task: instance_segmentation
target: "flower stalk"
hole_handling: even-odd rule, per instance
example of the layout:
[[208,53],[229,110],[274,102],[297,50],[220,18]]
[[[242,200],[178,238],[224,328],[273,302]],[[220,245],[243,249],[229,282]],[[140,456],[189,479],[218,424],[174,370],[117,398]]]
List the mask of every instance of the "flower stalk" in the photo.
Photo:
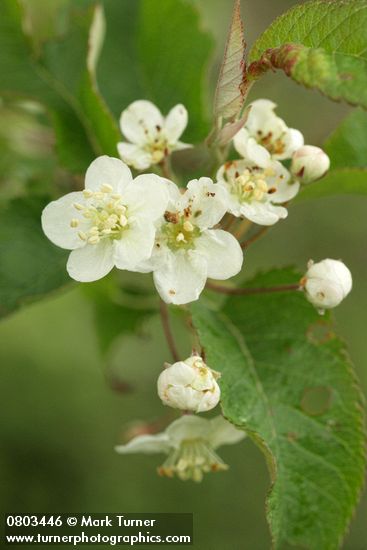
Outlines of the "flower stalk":
[[169,318],[169,313],[167,304],[162,300],[160,300],[160,313],[163,330],[166,338],[167,343],[171,353],[172,357],[175,362],[179,361],[180,357],[177,349],[170,323]]
[[287,285],[276,286],[270,287],[256,287],[238,288],[225,286],[210,282],[207,282],[206,288],[213,291],[224,294],[233,295],[241,295],[262,294],[278,292],[286,292],[300,290],[301,288],[300,283],[296,283]]

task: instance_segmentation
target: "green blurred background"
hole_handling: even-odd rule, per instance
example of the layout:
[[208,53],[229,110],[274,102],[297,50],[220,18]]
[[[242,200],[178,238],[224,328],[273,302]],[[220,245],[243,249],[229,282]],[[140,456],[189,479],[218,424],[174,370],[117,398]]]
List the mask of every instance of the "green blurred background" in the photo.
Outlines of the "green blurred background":
[[[169,356],[158,319],[155,315],[134,335],[123,336],[116,341],[106,360],[99,350],[93,309],[84,290],[76,285],[4,319],[0,325],[0,357],[2,368],[1,398],[3,411],[1,426],[1,507],[3,512],[194,512],[195,548],[202,550],[228,549],[267,550],[271,546],[264,510],[264,500],[269,487],[269,478],[263,457],[251,441],[223,449],[222,456],[231,467],[228,473],[208,476],[198,485],[160,478],[154,472],[162,457],[118,456],[112,448],[122,437],[129,421],[159,418],[163,409],[155,391],[157,374]],[[354,287],[352,294],[335,312],[338,330],[346,339],[363,388],[367,391],[366,344],[367,309],[365,283],[367,276],[365,233],[367,197],[340,196],[297,204],[291,208],[286,222],[280,222],[263,241],[249,250],[245,260],[245,274],[249,277],[262,268],[295,264],[303,270],[308,259],[342,258],[353,271]],[[269,74],[254,88],[250,98],[267,97],[278,103],[278,112],[292,126],[302,130],[307,143],[320,145],[350,109],[344,105],[333,103],[315,92],[305,90],[279,74]],[[0,142],[5,147],[1,163],[12,177],[2,182],[2,192],[12,194],[24,174],[11,153],[11,142],[19,154],[19,139],[26,162],[26,176],[41,159],[49,158],[52,147],[52,131],[46,127],[37,125],[32,114],[25,115],[3,106]],[[195,0],[205,28],[214,35],[216,44],[210,77],[212,90],[233,6],[231,0]],[[286,0],[243,0],[243,11],[247,38],[250,45],[275,17],[297,2]],[[346,550],[367,550],[367,499],[365,494],[343,546]],[[45,29],[49,31],[48,8],[64,1],[47,2],[36,0],[42,9]],[[158,7],[166,0],[149,0]],[[120,391],[131,384],[131,392]],[[111,389],[111,372],[115,388]]]

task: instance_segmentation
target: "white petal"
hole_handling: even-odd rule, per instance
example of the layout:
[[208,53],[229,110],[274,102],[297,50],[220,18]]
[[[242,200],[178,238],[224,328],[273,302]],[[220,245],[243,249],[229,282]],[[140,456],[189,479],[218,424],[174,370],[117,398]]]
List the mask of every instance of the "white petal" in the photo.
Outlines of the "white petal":
[[209,441],[214,450],[220,446],[228,444],[233,444],[237,443],[246,437],[246,433],[242,430],[238,429],[220,415],[210,420],[210,424]]
[[211,178],[203,177],[199,179],[190,181],[187,186],[187,190],[183,197],[183,204],[189,205],[195,220],[195,224],[202,229],[210,228],[220,222],[227,210],[226,200],[226,196],[221,187],[213,183]]
[[256,140],[252,137],[251,137],[246,129],[242,128],[236,135],[234,138],[234,146],[238,153],[242,155],[244,159],[251,162],[260,167],[266,167],[269,163],[271,157],[269,153],[263,146],[258,144]]
[[266,181],[269,189],[274,188],[277,190],[269,196],[269,200],[274,203],[281,203],[286,202],[290,200],[296,196],[300,188],[299,182],[289,183],[291,178],[289,171],[278,161],[273,161],[269,167],[274,170],[274,175],[266,177]]
[[278,118],[274,113],[274,109],[276,108],[276,104],[269,100],[265,99],[260,99],[251,103],[251,108],[245,126],[249,131],[251,135],[257,135],[258,130],[267,133],[269,125],[274,121],[274,118]]
[[197,300],[205,285],[207,277],[207,263],[205,259],[199,255],[190,250],[188,251],[180,251],[176,253],[170,252],[162,257],[164,260],[160,267],[154,271],[154,279],[155,285],[161,297],[166,303],[181,304],[185,304]]
[[123,233],[120,239],[113,241],[114,250],[113,251],[113,255],[114,263],[118,269],[124,269],[132,271],[140,271],[139,266],[140,263],[148,259],[151,255],[154,243],[155,233],[155,229],[153,225],[149,220],[147,221],[136,220],[129,229],[126,229]]
[[287,159],[292,157],[293,153],[298,149],[304,145],[304,139],[302,134],[298,129],[287,128],[286,134],[282,137],[285,144],[285,149],[283,153],[279,155],[274,155],[274,158],[277,158],[281,160]]
[[341,261],[327,258],[317,263],[310,262],[310,266],[306,274],[306,278],[316,278],[337,283],[341,286],[346,296],[352,288],[352,276],[348,267]]
[[263,146],[258,144],[254,138],[249,138],[247,145],[247,154],[245,155],[245,159],[251,161],[257,166],[262,168],[266,168],[270,161],[271,157],[269,152]]
[[169,201],[168,200],[167,210],[175,212],[176,211],[180,211],[186,207],[187,201],[185,197],[186,193],[182,194],[180,188],[174,183],[166,179],[168,187]]
[[67,270],[70,276],[74,279],[81,282],[90,282],[98,280],[108,274],[114,266],[113,257],[113,248],[109,239],[107,239],[95,245],[87,244],[83,247],[72,251],[67,262]]
[[250,135],[248,130],[244,128],[241,128],[238,133],[234,135],[233,141],[234,147],[239,154],[243,157],[245,158],[247,155],[247,145],[249,138],[250,140]]
[[142,148],[141,146],[123,142],[119,142],[117,145],[118,152],[122,160],[131,166],[138,170],[144,170],[153,164],[151,154]]
[[125,190],[124,195],[124,200],[128,206],[130,211],[133,215],[141,217],[145,221],[155,221],[164,214],[167,208],[169,197],[170,189],[173,184],[168,180],[157,175],[153,174],[146,174],[138,176]]
[[163,370],[160,375],[158,381],[158,385],[163,386],[173,385],[178,386],[186,386],[191,384],[197,375],[194,369],[183,361],[179,361]]
[[173,145],[176,143],[184,131],[187,125],[188,119],[188,114],[186,109],[181,103],[172,108],[165,119],[164,124],[164,131],[169,143]]
[[171,445],[178,448],[183,441],[189,439],[198,439],[203,438],[205,441],[208,437],[208,433],[210,429],[210,421],[195,415],[183,415],[167,427],[166,434],[168,435]]
[[168,453],[170,449],[169,439],[165,432],[154,435],[141,435],[134,438],[125,445],[119,445],[115,447],[116,451],[121,454],[127,454],[138,453],[147,454],[164,453]]
[[277,190],[271,197],[271,202],[278,203],[283,203],[288,201],[294,198],[298,194],[300,187],[299,182],[295,182],[289,183],[283,179],[277,186]]
[[[47,237],[56,245],[62,248],[71,250],[82,247],[85,243],[78,236],[78,231],[82,230],[86,224],[85,218],[82,216],[80,211],[76,210],[72,205],[76,203],[84,203],[84,198],[82,192],[74,192],[66,195],[57,200],[52,202],[45,207],[42,213],[41,221],[43,230]],[[76,229],[70,226],[71,219],[77,219],[80,225]]]
[[226,192],[226,199],[227,211],[233,215],[237,217],[241,217],[241,204],[238,199],[234,194],[230,193],[229,189],[226,184],[227,183],[218,183]]
[[225,280],[239,273],[242,267],[243,259],[243,252],[236,238],[228,232],[219,229],[215,230],[207,230],[197,239],[195,243],[197,251],[206,259],[208,267],[208,277],[220,280]]
[[120,125],[123,135],[132,143],[141,145],[147,142],[147,139],[151,138],[157,134],[157,126],[161,128],[163,127],[164,120],[162,115],[158,108],[152,103],[146,100],[137,100],[130,105],[127,109],[122,112],[120,119]]
[[105,155],[97,158],[93,161],[87,170],[85,178],[85,188],[98,191],[102,185],[105,184],[111,185],[115,193],[121,192],[125,185],[132,180],[131,172],[127,165],[119,159]]
[[199,409],[201,405],[202,400],[205,393],[201,393],[189,386],[169,386],[164,394],[159,394],[161,399],[164,404],[177,409],[194,411],[195,412],[200,412]]
[[254,202],[250,204],[242,204],[241,209],[241,214],[248,219],[260,225],[272,225],[279,221],[279,219],[287,217],[288,213],[286,208],[279,206],[273,206],[270,202],[262,203],[258,202]]
[[309,278],[305,284],[306,296],[311,303],[316,307],[322,309],[326,309],[333,308],[340,304],[344,297],[345,297],[342,286],[336,282],[315,278]]

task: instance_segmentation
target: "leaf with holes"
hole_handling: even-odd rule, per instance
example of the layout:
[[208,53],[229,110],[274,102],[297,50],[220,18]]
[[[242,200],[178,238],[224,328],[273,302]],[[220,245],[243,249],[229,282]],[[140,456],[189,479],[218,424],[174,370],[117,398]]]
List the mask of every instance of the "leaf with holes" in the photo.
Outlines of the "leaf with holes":
[[[365,455],[362,400],[351,365],[343,344],[334,333],[329,317],[321,318],[300,292],[232,296],[227,302],[222,312],[212,311],[198,303],[192,306],[193,323],[197,330],[209,364],[212,368],[221,372],[222,407],[224,416],[237,426],[247,431],[264,452],[271,473],[272,487],[267,504],[267,514],[276,550],[291,547],[329,550],[338,548],[358,500],[364,477]],[[277,270],[257,277],[248,285],[258,287],[288,284],[299,280],[299,274],[289,270]]]
[[280,69],[297,82],[311,88],[315,88],[334,100],[342,100],[367,108],[367,4],[365,0],[351,0],[347,2],[340,0],[327,1],[313,0],[296,6],[274,21],[271,25],[255,43],[250,53],[249,80],[256,78],[270,68]]

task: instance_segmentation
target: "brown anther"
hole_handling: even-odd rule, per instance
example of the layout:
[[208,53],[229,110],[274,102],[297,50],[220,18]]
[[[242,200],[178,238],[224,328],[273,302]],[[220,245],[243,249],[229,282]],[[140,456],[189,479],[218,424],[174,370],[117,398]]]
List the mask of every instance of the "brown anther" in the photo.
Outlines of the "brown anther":
[[307,279],[307,277],[305,276],[303,277],[302,277],[299,283],[300,288],[302,288],[306,285]]
[[169,292],[170,295],[174,296],[176,293],[176,291],[172,289],[170,289]]
[[161,126],[160,125],[156,125],[156,129],[158,132],[161,131]]
[[277,191],[276,187],[274,187],[270,188],[267,192],[269,193],[267,194],[272,194],[276,192]]
[[176,212],[172,212],[166,211],[164,214],[164,218],[167,222],[171,223],[176,224],[179,222],[179,214]]

